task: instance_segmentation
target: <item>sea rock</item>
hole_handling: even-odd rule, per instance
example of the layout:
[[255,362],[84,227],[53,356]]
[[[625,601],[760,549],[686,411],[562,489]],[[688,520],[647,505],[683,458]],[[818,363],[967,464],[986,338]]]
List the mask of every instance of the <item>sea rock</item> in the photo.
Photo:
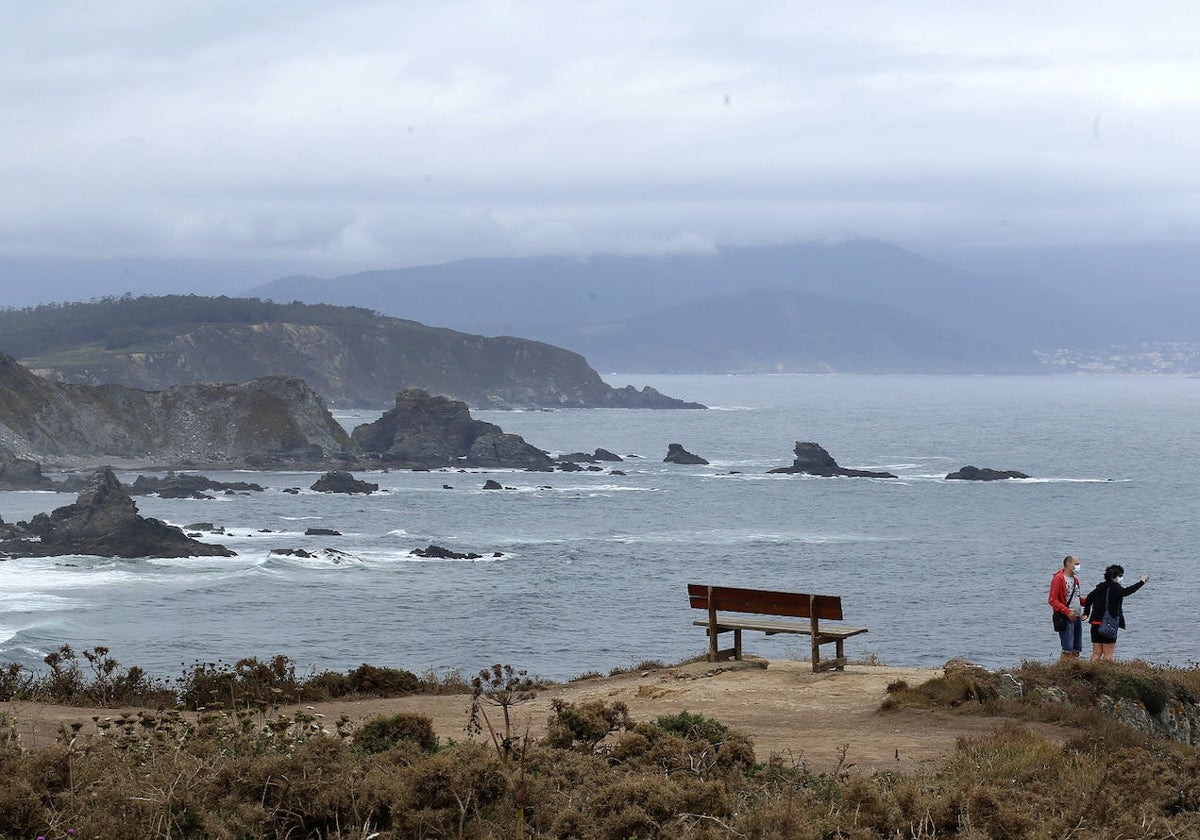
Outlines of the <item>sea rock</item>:
[[11,556],[53,556],[77,554],[130,558],[143,557],[236,556],[234,552],[222,546],[192,540],[180,529],[157,520],[140,516],[133,501],[108,467],[95,471],[88,486],[73,504],[34,516],[27,525],[28,532],[40,538],[40,542],[19,540],[0,543],[0,551]]
[[488,478],[482,487],[483,490],[500,490],[504,489],[502,485],[494,480]]
[[[473,552],[463,553],[456,552],[438,545],[430,544],[426,549],[414,549],[409,553],[414,556],[425,558],[462,560],[463,559],[481,559],[482,555]],[[500,556],[498,553],[492,556]]]
[[226,482],[216,481],[202,475],[169,471],[161,478],[138,475],[129,488],[130,495],[144,495],[157,494],[160,498],[173,499],[185,498],[200,499],[213,499],[206,491],[223,491],[227,494],[233,491],[246,491],[263,492],[263,486],[252,482]]
[[430,394],[417,388],[397,393],[395,406],[376,421],[356,427],[352,433],[352,439],[364,455],[371,455],[392,466],[415,468],[459,467],[510,468],[552,470],[553,462],[545,452],[530,445],[519,435],[504,433],[500,427],[471,417],[466,403]]
[[310,487],[311,490],[327,493],[360,494],[370,494],[380,489],[378,484],[356,479],[351,473],[341,470],[333,470],[327,472]]
[[706,465],[710,463],[705,459],[689,452],[680,444],[676,443],[670,443],[668,447],[668,452],[663,461],[669,463],[695,465]]
[[892,473],[849,469],[841,467],[824,448],[814,442],[797,441],[794,448],[795,458],[791,466],[772,469],[768,474],[805,474],[823,477],[850,477],[897,478]]
[[304,534],[307,536],[342,536],[342,533],[333,529],[317,527],[310,527],[305,530]]
[[974,466],[969,465],[961,467],[958,471],[946,474],[946,480],[958,480],[989,481],[1011,479],[1027,479],[1031,477],[1019,471],[999,471],[987,468],[978,468]]
[[307,559],[314,558],[316,555],[304,549],[277,549],[270,550],[269,554],[272,555],[296,557]]
[[33,460],[17,457],[13,451],[4,446],[0,445],[0,490],[52,490],[55,484],[47,477],[42,475],[41,464]]
[[596,448],[592,454],[588,454],[583,452],[575,452],[566,454],[561,456],[560,460],[578,463],[592,463],[604,461],[620,462],[624,460],[618,455],[602,448]]
[[23,539],[29,537],[29,533],[23,524],[13,523],[5,523],[2,517],[0,517],[0,557],[5,556],[4,551],[3,540]]

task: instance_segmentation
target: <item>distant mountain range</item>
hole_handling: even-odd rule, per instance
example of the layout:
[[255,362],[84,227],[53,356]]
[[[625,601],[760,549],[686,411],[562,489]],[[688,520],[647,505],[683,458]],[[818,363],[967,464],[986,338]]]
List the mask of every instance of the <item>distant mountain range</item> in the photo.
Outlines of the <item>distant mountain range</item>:
[[[947,247],[921,255],[880,241],[854,242],[723,249],[710,254],[481,259],[326,277],[295,275],[253,286],[287,269],[283,264],[157,260],[0,260],[1,305],[17,306],[44,299],[69,300],[127,292],[161,294],[182,289],[365,308],[426,329],[447,328],[464,334],[534,340],[583,355],[585,367],[624,372],[952,372],[989,373],[1056,370],[1108,370],[1200,373],[1200,243],[1024,247]],[[434,383],[407,383],[480,405],[480,393],[452,392]],[[504,353],[496,343],[477,344],[481,354]],[[0,350],[25,355],[0,335]],[[59,353],[53,366],[69,366],[72,360]]]
[[1065,284],[1005,271],[1000,257],[977,256],[971,272],[881,242],[857,241],[834,245],[816,244],[726,249],[714,254],[647,257],[619,256],[479,259],[326,278],[291,276],[254,288],[246,293],[270,299],[339,303],[483,335],[516,335],[579,351],[598,369],[645,372],[1021,372],[1041,369],[1032,351],[1079,343],[1105,344],[1129,314],[1128,307],[1113,309],[1104,296],[1081,296],[1087,283]]

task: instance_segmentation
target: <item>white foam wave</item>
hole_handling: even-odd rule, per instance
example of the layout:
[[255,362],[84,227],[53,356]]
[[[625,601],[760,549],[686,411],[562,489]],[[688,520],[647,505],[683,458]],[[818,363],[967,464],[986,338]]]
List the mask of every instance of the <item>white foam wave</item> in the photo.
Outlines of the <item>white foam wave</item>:
[[1040,477],[1034,477],[1027,479],[1008,479],[1004,481],[1008,482],[1022,484],[1037,484],[1052,483],[1075,484],[1098,484],[1121,483],[1131,483],[1133,479],[1095,478]]
[[23,612],[42,612],[69,609],[76,603],[75,599],[44,592],[19,592],[17,593],[0,594],[0,612],[8,614]]
[[331,549],[327,549],[320,551],[312,552],[313,556],[309,557],[271,553],[264,564],[309,569],[346,569],[365,566],[364,561],[358,556]]
[[495,557],[491,555],[485,555],[478,558],[451,558],[423,557],[411,554],[407,554],[393,558],[400,561],[416,563],[493,563],[507,559],[511,559],[514,555],[506,554],[501,557]]

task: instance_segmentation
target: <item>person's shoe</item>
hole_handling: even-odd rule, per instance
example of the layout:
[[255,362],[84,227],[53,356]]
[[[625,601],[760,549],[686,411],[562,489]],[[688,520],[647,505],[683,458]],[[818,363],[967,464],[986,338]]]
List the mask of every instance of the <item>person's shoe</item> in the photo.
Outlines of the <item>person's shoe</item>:
[[1072,652],[1068,651],[1063,651],[1060,655],[1060,662],[1067,661],[1073,658]]

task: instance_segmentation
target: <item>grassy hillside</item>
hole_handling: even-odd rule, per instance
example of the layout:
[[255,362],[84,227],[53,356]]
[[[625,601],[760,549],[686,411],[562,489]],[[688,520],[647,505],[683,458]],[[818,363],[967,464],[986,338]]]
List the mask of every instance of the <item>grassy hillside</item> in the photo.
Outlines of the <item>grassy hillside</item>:
[[165,347],[168,342],[198,326],[216,324],[286,323],[339,326],[368,326],[379,317],[364,308],[301,303],[279,304],[256,299],[183,295],[133,297],[128,295],[81,302],[42,305],[20,309],[0,309],[0,350],[28,362],[53,360],[53,364],[83,364],[115,352],[147,352]]

